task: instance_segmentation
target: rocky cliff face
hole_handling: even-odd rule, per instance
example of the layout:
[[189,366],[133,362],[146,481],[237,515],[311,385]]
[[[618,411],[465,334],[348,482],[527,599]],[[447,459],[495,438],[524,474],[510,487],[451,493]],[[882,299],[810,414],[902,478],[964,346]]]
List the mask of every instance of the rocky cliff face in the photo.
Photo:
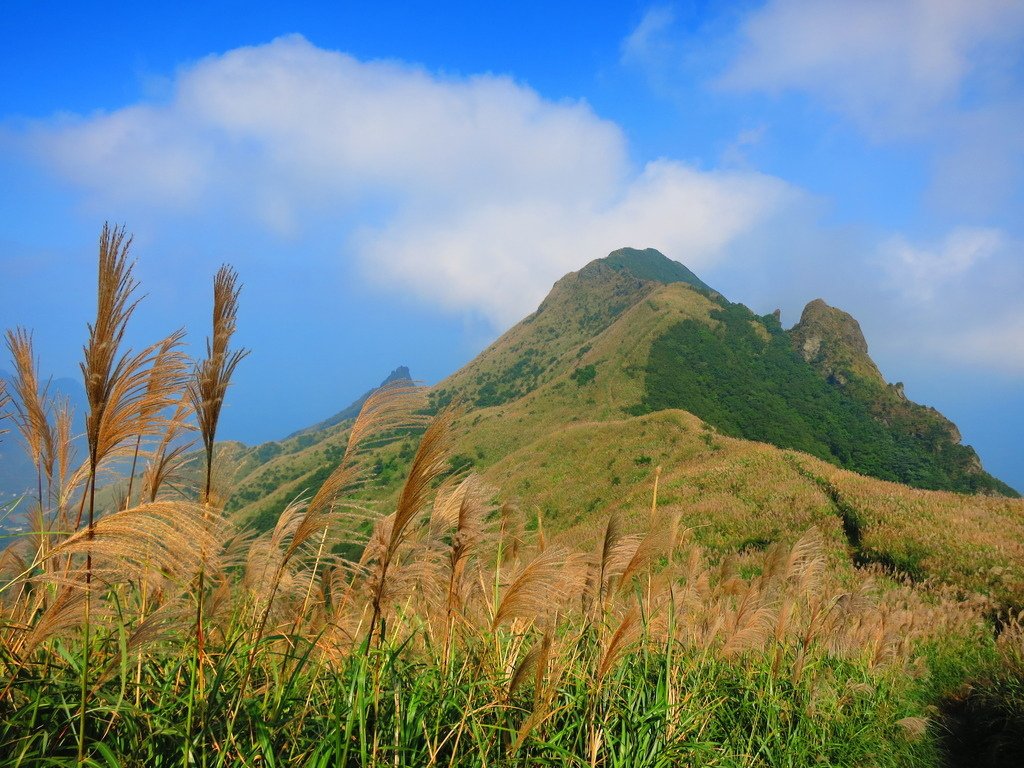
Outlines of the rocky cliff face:
[[959,471],[969,475],[984,475],[981,463],[973,449],[961,445],[961,435],[956,425],[934,408],[917,404],[906,397],[902,383],[888,384],[869,355],[866,340],[857,320],[843,310],[830,306],[821,299],[816,299],[807,304],[798,323],[789,332],[794,349],[826,380],[866,406],[875,419],[898,432],[921,442],[931,452],[949,454],[955,446]]
[[846,387],[854,376],[875,384],[885,386],[884,378],[868,354],[868,345],[858,322],[850,314],[829,305],[819,298],[807,303],[798,324],[790,331],[794,346],[803,358],[827,378],[840,386]]

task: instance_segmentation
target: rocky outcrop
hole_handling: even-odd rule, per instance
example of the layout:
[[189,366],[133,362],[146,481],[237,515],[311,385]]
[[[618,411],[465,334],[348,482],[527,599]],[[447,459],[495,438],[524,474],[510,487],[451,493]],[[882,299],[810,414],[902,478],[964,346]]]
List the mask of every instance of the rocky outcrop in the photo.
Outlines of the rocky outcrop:
[[819,298],[808,303],[804,309],[798,324],[789,332],[794,346],[804,359],[829,380],[843,387],[847,386],[853,376],[885,387],[884,377],[868,354],[868,346],[858,321],[849,314],[829,305]]

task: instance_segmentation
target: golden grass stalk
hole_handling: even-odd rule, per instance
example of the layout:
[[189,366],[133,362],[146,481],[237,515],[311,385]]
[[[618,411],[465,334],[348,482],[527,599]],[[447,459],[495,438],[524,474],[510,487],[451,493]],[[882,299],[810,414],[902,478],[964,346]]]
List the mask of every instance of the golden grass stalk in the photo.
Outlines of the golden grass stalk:
[[172,416],[167,423],[160,441],[155,448],[142,475],[142,497],[150,503],[157,501],[163,486],[180,471],[184,462],[185,453],[192,448],[193,442],[180,442],[181,437],[191,428],[188,422],[191,411],[186,395],[179,400]]
[[610,575],[613,559],[621,534],[620,530],[621,526],[620,519],[617,513],[613,512],[609,517],[600,544],[600,548],[597,554],[597,570],[594,588],[596,595],[595,609],[598,617],[603,616],[605,609],[607,581]]
[[[535,643],[530,650],[520,661],[509,680],[507,688],[506,699],[510,700],[518,689],[529,677],[534,670],[539,668],[544,652],[544,647],[547,636],[546,634],[539,643]],[[550,647],[550,643],[546,644]]]
[[770,606],[761,605],[749,612],[745,612],[740,618],[733,631],[722,647],[721,653],[726,659],[751,649],[763,646],[766,640],[774,635],[775,623],[777,619],[777,612]]
[[[273,530],[253,541],[247,553],[244,581],[254,599],[254,608],[258,611],[269,610],[269,605],[280,581],[287,562],[284,551],[288,541],[294,534],[301,521],[301,516],[307,505],[303,500],[296,500],[289,503],[281,513]],[[259,623],[258,612],[254,619]]]
[[15,410],[15,423],[24,441],[30,458],[36,468],[38,485],[38,505],[45,506],[42,488],[43,477],[52,482],[55,457],[54,438],[46,413],[45,396],[40,387],[37,373],[31,333],[20,327],[6,332],[6,341],[15,369],[14,387],[17,398],[14,402]]
[[508,698],[522,683],[531,668],[534,674],[534,688],[533,705],[530,714],[518,730],[516,739],[509,752],[514,755],[534,729],[540,726],[556,712],[551,707],[562,676],[570,665],[567,659],[558,659],[555,647],[555,631],[558,625],[557,614],[546,624],[542,640],[524,658],[510,680]]
[[469,560],[484,538],[484,525],[487,514],[491,508],[488,499],[490,495],[488,490],[475,475],[470,475],[458,487],[455,495],[458,499],[456,527],[449,552],[449,581],[446,604],[450,615],[461,610],[462,604],[462,585],[464,573]]
[[178,597],[165,602],[136,625],[128,636],[125,649],[128,654],[137,654],[147,648],[160,643],[176,641],[178,635],[189,627],[193,608],[188,600]]
[[618,591],[621,593],[630,587],[634,578],[649,569],[657,558],[667,553],[675,535],[676,527],[674,520],[662,521],[653,522],[649,531],[643,538],[636,543],[631,555],[622,569],[618,581]]
[[657,512],[658,494],[660,477],[662,472],[662,468],[659,464],[655,469],[654,482],[653,486],[652,499],[650,511],[650,522],[652,526],[655,522]]
[[[148,371],[148,378],[145,397],[141,401],[138,416],[140,426],[136,439],[129,476],[125,507],[132,503],[132,492],[143,435],[149,432],[149,424],[159,417],[161,409],[166,406],[168,393],[178,393],[186,381],[187,358],[180,348],[185,332],[181,330],[167,337],[159,343]],[[166,451],[167,436],[171,429],[171,423],[160,424],[165,427],[162,442]],[[174,415],[178,416],[181,412],[180,408]]]
[[43,643],[62,632],[79,629],[83,623],[86,609],[86,591],[69,584],[60,589],[56,597],[42,613],[36,618],[32,627],[19,642],[12,643],[10,647],[15,654],[25,660]]
[[518,507],[510,503],[506,502],[501,505],[499,512],[499,547],[500,563],[516,560],[524,542],[523,517]]
[[454,525],[455,529],[447,553],[448,582],[444,602],[445,618],[443,642],[442,667],[446,670],[450,659],[455,620],[463,614],[463,584],[466,567],[478,546],[483,542],[485,533],[484,527],[486,517],[491,508],[488,500],[491,494],[476,475],[469,475],[449,493],[440,495],[431,518],[431,526],[436,536]]
[[237,285],[237,273],[229,265],[222,265],[215,276],[212,324],[212,337],[207,339],[207,357],[196,364],[195,371],[188,385],[188,390],[204,445],[207,461],[204,500],[209,498],[211,488],[214,444],[219,420],[226,392],[235,368],[249,353],[247,349],[229,350],[230,341],[236,329],[238,302],[241,287]]
[[450,429],[455,417],[455,411],[447,410],[437,416],[423,435],[398,501],[388,534],[374,565],[369,581],[372,612],[369,629],[372,636],[376,629],[378,621],[382,619],[383,599],[388,590],[388,573],[397,551],[405,540],[412,522],[425,508],[434,483],[448,467],[451,443]]
[[585,578],[585,556],[578,554],[570,554],[562,547],[552,546],[539,553],[519,570],[502,592],[491,621],[491,631],[516,619],[532,621],[557,609],[558,605],[581,589]]
[[139,301],[131,298],[139,285],[132,275],[133,264],[128,261],[132,238],[126,235],[124,227],[111,227],[106,222],[100,235],[96,319],[88,328],[89,337],[84,350],[84,360],[81,367],[90,410],[86,422],[86,434],[94,470],[102,458],[100,439],[104,432],[108,407],[115,401],[114,392],[129,372],[138,368],[129,364],[130,356],[121,356],[120,349],[128,322]]
[[68,514],[68,506],[74,494],[87,477],[88,463],[76,463],[72,436],[73,414],[68,398],[59,398],[54,403],[54,414],[57,488],[53,500],[56,510],[56,529],[63,534],[70,532],[70,522]]
[[638,605],[633,603],[623,616],[602,651],[596,672],[596,685],[600,688],[606,676],[629,647],[639,639],[642,629],[641,617]]

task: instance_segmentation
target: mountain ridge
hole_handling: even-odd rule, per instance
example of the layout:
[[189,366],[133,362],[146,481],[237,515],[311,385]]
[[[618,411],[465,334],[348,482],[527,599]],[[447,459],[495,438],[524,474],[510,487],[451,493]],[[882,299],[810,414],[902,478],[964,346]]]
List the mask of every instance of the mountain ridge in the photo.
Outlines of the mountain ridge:
[[[922,490],[845,470],[819,433],[809,444],[781,448],[752,440],[678,406],[650,408],[652,351],[683,329],[707,346],[685,346],[686,358],[664,369],[672,381],[692,371],[709,375],[707,351],[724,350],[740,363],[749,384],[751,359],[773,371],[795,372],[813,402],[839,408],[836,414],[879,438],[890,454],[916,437],[894,438],[863,403],[806,361],[775,315],[758,316],[745,307],[689,283],[648,280],[598,259],[558,280],[538,310],[510,329],[467,365],[429,390],[433,409],[462,404],[452,428],[452,472],[477,472],[511,503],[518,503],[554,540],[565,536],[576,544],[596,541],[609,514],[617,513],[627,528],[641,527],[650,513],[653,478],[661,467],[657,506],[676,509],[702,545],[724,555],[788,540],[811,524],[821,528],[837,552],[847,552],[853,563],[872,563],[907,578],[932,578],[968,589],[984,590],[997,580],[999,599],[1011,605],[1024,602],[1024,502],[1010,497]],[[228,508],[260,528],[271,527],[291,499],[314,493],[342,456],[350,422],[238,453],[237,489]],[[415,451],[417,436],[403,433],[368,456],[366,481],[357,490],[361,505],[391,505]],[[778,379],[764,376],[769,405],[786,394]],[[744,402],[741,387],[730,396]]]
[[[867,344],[855,318],[816,299],[808,304],[800,323],[786,332],[774,315],[758,316],[742,305],[730,302],[684,267],[654,250],[620,249],[560,279],[536,311],[506,333],[467,366],[438,384],[434,392],[435,406],[458,400],[473,409],[496,407],[524,398],[568,371],[579,370],[583,378],[596,377],[608,359],[632,355],[629,372],[613,371],[611,384],[619,391],[623,415],[669,408],[687,409],[737,437],[765,440],[783,448],[797,448],[875,476],[926,488],[993,492],[1014,496],[1016,491],[984,471],[974,450],[961,444],[957,427],[934,409],[907,400],[900,385],[888,385],[867,352]],[[660,305],[663,318],[646,320],[663,331],[659,337],[629,342],[653,349],[659,361],[641,363],[620,338],[619,347],[599,355],[592,351],[609,330],[643,313],[644,300]],[[721,395],[745,379],[748,386],[742,394],[749,400],[754,394],[767,404],[762,413],[749,412],[748,422],[772,414],[789,423],[795,437],[766,424],[757,429],[736,422],[725,410],[750,410],[739,392],[727,398]],[[789,396],[787,376],[801,381],[807,402],[793,402],[771,409]],[[716,370],[724,356],[734,356],[731,370]],[[646,364],[646,381],[626,375]],[[702,353],[700,374],[692,371],[695,353]],[[760,381],[752,381],[754,364],[761,364]],[[679,381],[689,376],[688,389],[680,391]],[[670,314],[677,322],[673,328],[664,327]],[[858,442],[866,440],[878,445],[867,450]],[[809,378],[813,370],[822,383]]]

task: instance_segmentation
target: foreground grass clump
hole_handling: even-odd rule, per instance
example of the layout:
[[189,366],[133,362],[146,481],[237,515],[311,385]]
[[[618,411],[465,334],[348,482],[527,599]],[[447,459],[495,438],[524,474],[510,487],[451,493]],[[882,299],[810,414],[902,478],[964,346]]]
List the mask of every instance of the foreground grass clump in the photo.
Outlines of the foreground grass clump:
[[[349,432],[347,447],[315,494],[290,502],[271,531],[260,534],[240,528],[226,511],[214,444],[219,411],[232,371],[245,354],[229,350],[239,289],[227,267],[215,279],[213,340],[189,376],[177,333],[138,355],[118,351],[134,288],[125,240],[105,230],[100,249],[118,256],[101,260],[99,308],[84,374],[90,378],[89,457],[80,468],[70,459],[70,417],[41,396],[28,333],[8,335],[19,375],[13,418],[38,468],[38,493],[28,500],[29,527],[0,553],[0,756],[4,765],[286,765],[875,766],[938,765],[941,730],[930,723],[933,705],[972,670],[952,663],[949,648],[985,648],[1004,657],[1019,652],[1019,626],[1005,633],[997,649],[982,622],[983,603],[877,579],[871,572],[834,570],[821,532],[812,526],[791,546],[777,545],[744,560],[711,557],[654,497],[644,525],[607,517],[596,545],[585,551],[547,543],[540,520],[528,536],[523,515],[475,476],[451,474],[453,411],[444,411],[425,428],[394,506],[385,513],[353,502],[372,447],[424,423],[421,391],[397,384],[370,396]],[[194,410],[207,462],[199,489],[177,483]],[[132,468],[123,496],[104,505],[96,482],[129,461]]]
[[[892,675],[880,675],[843,663],[824,663],[815,676],[793,683],[776,675],[765,657],[743,663],[724,662],[703,654],[668,655],[651,647],[629,655],[596,689],[583,658],[560,672],[561,682],[551,691],[530,681],[508,696],[508,678],[488,678],[468,659],[444,672],[438,664],[414,659],[393,646],[350,658],[337,669],[315,669],[294,655],[277,657],[278,669],[261,671],[238,711],[236,696],[247,655],[219,659],[209,672],[213,685],[203,696],[191,736],[184,731],[188,705],[187,687],[172,659],[147,665],[139,702],[131,679],[114,679],[96,690],[90,708],[91,759],[100,764],[182,765],[182,744],[189,743],[191,762],[212,765],[551,765],[665,766],[684,765],[918,765],[934,763],[934,750],[928,739],[915,739],[906,719],[919,709]],[[77,687],[70,677],[64,685],[50,672],[45,681],[25,674],[14,687],[23,703],[16,712],[5,711],[1,734],[12,764],[34,765],[39,759],[73,761],[77,747],[74,729]],[[542,697],[543,715],[535,715],[535,699]]]

